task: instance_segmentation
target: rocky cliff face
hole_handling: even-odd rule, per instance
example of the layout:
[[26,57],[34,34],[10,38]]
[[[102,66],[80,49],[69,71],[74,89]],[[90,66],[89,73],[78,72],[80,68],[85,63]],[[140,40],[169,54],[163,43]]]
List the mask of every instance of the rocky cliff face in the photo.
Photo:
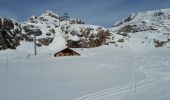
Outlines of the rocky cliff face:
[[67,41],[67,45],[68,47],[77,48],[81,47],[82,48],[88,48],[97,47],[102,45],[111,43],[113,35],[108,29],[102,28],[97,26],[87,25],[70,25],[72,26],[68,25],[70,26],[62,26],[61,29],[63,34]]
[[8,48],[13,49],[15,49],[20,43],[21,37],[21,33],[22,29],[20,25],[17,21],[9,19],[4,18],[0,18],[0,50],[4,49],[4,50]]

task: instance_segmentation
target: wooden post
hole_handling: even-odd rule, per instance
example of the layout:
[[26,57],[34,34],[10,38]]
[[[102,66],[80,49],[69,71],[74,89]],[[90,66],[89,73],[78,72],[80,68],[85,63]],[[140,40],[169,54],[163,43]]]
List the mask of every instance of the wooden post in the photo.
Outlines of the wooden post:
[[37,53],[37,51],[36,48],[37,50],[36,45],[36,35],[34,33],[34,53],[36,57]]
[[60,17],[59,19],[58,26],[60,26]]

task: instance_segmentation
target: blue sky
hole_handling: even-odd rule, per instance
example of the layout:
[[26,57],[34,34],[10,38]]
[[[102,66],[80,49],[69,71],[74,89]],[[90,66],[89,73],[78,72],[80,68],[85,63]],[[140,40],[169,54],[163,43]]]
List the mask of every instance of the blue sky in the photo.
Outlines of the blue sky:
[[144,11],[158,9],[166,8],[170,7],[170,0],[0,0],[0,16],[3,17],[12,18],[21,21],[27,20],[31,15],[37,15],[37,16],[41,14],[45,11],[47,10],[51,10],[56,13],[60,15],[64,15],[62,14],[66,12],[72,17],[81,19],[87,23],[89,24],[93,24],[100,25],[108,27],[113,25],[114,22],[126,17],[127,16],[131,13],[134,12]]

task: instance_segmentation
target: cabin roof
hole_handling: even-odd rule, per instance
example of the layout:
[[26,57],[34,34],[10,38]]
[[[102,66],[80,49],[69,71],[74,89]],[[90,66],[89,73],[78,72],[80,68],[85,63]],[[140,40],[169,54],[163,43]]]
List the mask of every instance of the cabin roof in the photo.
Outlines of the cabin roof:
[[64,48],[63,49],[56,52],[55,54],[57,54],[67,49],[76,53],[78,54],[80,54],[75,51],[67,47],[66,47]]
[[55,52],[58,53],[67,49],[72,50],[70,51],[74,51],[67,47],[65,48],[62,49],[62,50]]

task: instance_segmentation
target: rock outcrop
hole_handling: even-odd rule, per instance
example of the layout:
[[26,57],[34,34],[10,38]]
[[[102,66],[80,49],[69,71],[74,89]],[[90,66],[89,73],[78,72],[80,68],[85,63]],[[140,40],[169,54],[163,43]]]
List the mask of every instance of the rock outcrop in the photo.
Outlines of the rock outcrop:
[[20,25],[17,21],[9,19],[4,18],[0,18],[0,50],[4,49],[3,50],[10,48],[10,49],[14,49],[21,44],[20,43],[21,38],[18,37],[22,35],[21,34],[22,29]]

